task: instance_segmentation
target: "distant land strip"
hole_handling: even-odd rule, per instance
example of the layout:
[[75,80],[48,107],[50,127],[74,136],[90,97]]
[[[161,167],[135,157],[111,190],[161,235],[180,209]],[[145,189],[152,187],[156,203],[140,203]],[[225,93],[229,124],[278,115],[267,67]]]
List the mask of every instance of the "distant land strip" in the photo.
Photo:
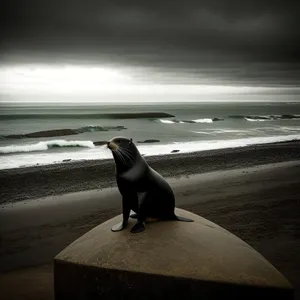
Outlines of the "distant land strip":
[[25,134],[21,134],[2,136],[2,138],[20,139],[29,138],[53,137],[59,136],[74,135],[75,135],[86,132],[101,131],[117,131],[126,130],[127,128],[123,126],[85,126],[87,127],[83,127],[76,129],[63,129],[49,130],[36,132]]
[[130,119],[153,118],[164,118],[173,117],[175,116],[164,112],[139,112],[137,113],[105,113],[101,114],[101,113],[76,114],[72,113],[73,114],[7,114],[1,115],[1,120],[30,119]]

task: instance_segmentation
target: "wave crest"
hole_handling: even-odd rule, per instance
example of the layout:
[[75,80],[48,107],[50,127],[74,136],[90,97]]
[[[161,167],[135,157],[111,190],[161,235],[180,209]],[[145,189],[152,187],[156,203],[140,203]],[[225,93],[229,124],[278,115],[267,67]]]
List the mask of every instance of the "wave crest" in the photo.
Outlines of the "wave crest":
[[200,119],[192,120],[196,123],[213,123],[213,119],[209,118],[202,118],[204,119]]
[[25,152],[46,151],[52,148],[69,147],[77,147],[94,148],[95,146],[92,141],[77,141],[57,140],[53,140],[51,141],[45,141],[34,144],[20,145],[13,145],[2,147],[0,147],[0,154],[18,153]]
[[275,121],[273,120],[300,120],[300,115],[284,114],[282,115],[262,115],[264,116],[258,115],[246,115],[248,116],[240,115],[232,115],[228,116],[229,118],[234,119],[241,119],[252,122]]
[[173,120],[167,120],[161,119],[159,121],[162,123],[167,124],[171,124],[178,123]]
[[225,119],[215,118],[199,118],[201,119],[189,120],[179,120],[175,119],[169,120],[163,119],[159,119],[160,122],[166,124],[172,124],[177,123],[182,124],[189,123],[187,124],[204,123],[212,123],[218,121],[222,121]]

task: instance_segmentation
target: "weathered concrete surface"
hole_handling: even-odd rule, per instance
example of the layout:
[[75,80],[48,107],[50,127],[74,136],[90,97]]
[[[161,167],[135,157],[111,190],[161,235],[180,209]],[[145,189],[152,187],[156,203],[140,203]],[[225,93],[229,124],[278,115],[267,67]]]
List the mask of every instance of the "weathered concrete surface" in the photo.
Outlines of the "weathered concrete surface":
[[133,235],[129,231],[136,221],[132,219],[128,228],[120,232],[112,232],[111,227],[122,220],[121,215],[107,221],[96,227],[75,241],[56,256],[54,260],[54,275],[55,295],[57,300],[64,299],[165,299],[173,298],[178,299],[185,297],[189,299],[253,299],[258,296],[263,296],[267,299],[293,299],[293,292],[290,283],[263,257],[247,244],[221,227],[199,216],[181,209],[176,209],[177,214],[185,217],[195,219],[193,223],[175,221],[165,222],[158,222],[146,224],[146,231]]

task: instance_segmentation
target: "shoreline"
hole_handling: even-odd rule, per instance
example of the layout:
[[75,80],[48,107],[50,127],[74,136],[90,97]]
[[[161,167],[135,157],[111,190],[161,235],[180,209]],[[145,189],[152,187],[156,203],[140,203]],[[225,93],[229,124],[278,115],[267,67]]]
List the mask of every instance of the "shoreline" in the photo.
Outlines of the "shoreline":
[[[108,187],[115,187],[116,183],[114,175],[114,162],[112,158],[110,159],[72,161],[53,164],[0,170],[0,180],[1,184],[0,197],[0,204],[12,203],[68,193],[90,190],[101,190]],[[243,147],[219,149],[185,153],[177,153],[145,157],[150,166],[166,177],[172,178],[173,177],[178,178],[194,174],[199,174],[219,170],[226,170],[253,166],[272,163],[296,160],[300,159],[300,141],[285,141],[276,143],[252,145]]]

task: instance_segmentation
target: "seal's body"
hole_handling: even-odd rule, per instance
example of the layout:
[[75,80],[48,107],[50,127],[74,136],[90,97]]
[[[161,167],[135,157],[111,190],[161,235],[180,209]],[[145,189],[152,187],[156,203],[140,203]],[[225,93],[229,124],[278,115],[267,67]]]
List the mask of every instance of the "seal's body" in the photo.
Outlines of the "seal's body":
[[118,188],[122,196],[123,216],[123,222],[113,226],[112,231],[119,231],[127,226],[130,210],[132,210],[137,214],[130,216],[137,219],[137,222],[130,231],[134,233],[144,231],[145,227],[144,223],[149,220],[176,220],[192,222],[192,220],[176,216],[174,212],[175,206],[175,197],[172,189],[165,179],[157,172],[149,166],[145,160],[140,154],[137,148],[132,141],[123,137],[114,137],[107,145],[113,154],[116,166],[116,177]]

